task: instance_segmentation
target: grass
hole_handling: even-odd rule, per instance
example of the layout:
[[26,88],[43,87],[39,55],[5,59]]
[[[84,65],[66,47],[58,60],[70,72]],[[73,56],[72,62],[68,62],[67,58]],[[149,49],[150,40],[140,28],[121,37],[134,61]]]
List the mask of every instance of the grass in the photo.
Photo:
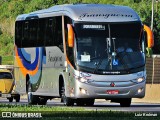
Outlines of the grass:
[[2,64],[5,65],[13,65],[13,56],[2,56]]
[[[115,120],[113,119],[119,120],[123,119],[124,120],[143,120],[141,119],[150,120],[151,118],[155,120],[156,120],[160,119],[160,117],[137,117],[136,118],[135,113],[131,112],[123,112],[104,110],[88,110],[83,107],[75,107],[57,106],[41,106],[37,105],[33,106],[25,105],[18,105],[4,104],[0,104],[0,112],[4,112],[4,111],[9,112],[16,114],[26,114],[37,113],[42,115],[42,118],[40,119],[47,120],[83,120],[81,119],[86,120]],[[1,117],[1,113],[0,114],[0,119]],[[160,116],[160,114],[157,115]],[[31,117],[30,120],[32,119]]]
[[23,105],[15,104],[17,105],[7,104],[0,104],[0,111],[83,111],[86,109],[82,108],[67,107],[66,106],[62,107],[58,106],[54,107],[52,106],[38,105]]

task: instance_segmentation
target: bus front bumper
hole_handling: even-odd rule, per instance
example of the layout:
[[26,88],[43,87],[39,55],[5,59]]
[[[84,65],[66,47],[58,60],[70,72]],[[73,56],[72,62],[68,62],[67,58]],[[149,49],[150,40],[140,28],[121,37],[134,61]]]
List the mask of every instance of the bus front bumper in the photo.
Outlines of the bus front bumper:
[[87,98],[102,99],[106,99],[123,98],[143,98],[145,95],[145,81],[141,82],[143,83],[138,83],[134,85],[131,86],[119,87],[114,86],[110,87],[106,86],[108,87],[95,86],[79,82],[80,81],[76,81],[76,87],[75,94],[71,97],[78,98]]

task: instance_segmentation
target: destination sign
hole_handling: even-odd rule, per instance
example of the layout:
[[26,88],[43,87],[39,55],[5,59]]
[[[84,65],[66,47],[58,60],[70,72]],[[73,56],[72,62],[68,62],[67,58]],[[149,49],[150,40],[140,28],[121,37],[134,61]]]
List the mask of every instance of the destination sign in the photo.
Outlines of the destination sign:
[[83,29],[92,29],[101,30],[105,30],[105,26],[103,25],[83,25]]

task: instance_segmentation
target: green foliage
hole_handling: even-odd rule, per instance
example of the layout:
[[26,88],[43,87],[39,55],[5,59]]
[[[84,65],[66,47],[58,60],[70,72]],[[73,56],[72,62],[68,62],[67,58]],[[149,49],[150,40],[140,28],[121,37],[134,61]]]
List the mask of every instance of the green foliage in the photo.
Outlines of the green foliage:
[[1,34],[0,37],[0,57],[1,55],[3,59],[2,60],[2,64],[6,64],[5,63],[9,64],[13,64],[13,59],[6,60],[3,58],[7,57],[6,58],[12,54],[13,56],[13,37],[12,37],[9,35],[5,34]]
[[[149,26],[150,26],[151,22],[151,11],[152,13],[151,6],[151,0],[150,1],[146,0],[0,0],[0,12],[1,10],[0,19],[0,54],[1,56],[8,55],[12,55],[13,53],[13,49],[14,27],[14,23],[17,15],[27,13],[34,11],[47,8],[52,6],[60,4],[79,3],[91,3],[108,4],[112,4],[129,6],[130,7],[137,12],[141,19],[143,23]],[[160,54],[160,14],[159,16],[160,10],[160,1],[159,3],[155,3],[154,18],[154,24],[153,29],[155,41],[155,46],[153,49],[153,53]]]
[[34,11],[47,8],[56,5],[53,3],[58,3],[56,1],[52,0],[31,0],[27,3],[25,11],[24,12],[24,13],[28,13]]
[[151,57],[153,53],[152,49],[147,47],[146,50],[147,51],[146,55],[147,57]]
[[11,56],[3,56],[2,60],[2,64],[5,65],[13,65],[13,57],[14,59],[13,55]]

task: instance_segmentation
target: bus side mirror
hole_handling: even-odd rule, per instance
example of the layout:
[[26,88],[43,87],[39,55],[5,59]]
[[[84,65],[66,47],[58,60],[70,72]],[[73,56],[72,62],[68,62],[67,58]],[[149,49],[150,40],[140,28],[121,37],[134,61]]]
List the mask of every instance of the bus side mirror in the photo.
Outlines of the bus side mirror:
[[145,30],[147,34],[147,38],[148,48],[152,48],[154,45],[154,38],[153,34],[151,30],[148,26],[144,25],[144,30]]
[[67,24],[68,32],[68,46],[72,48],[74,47],[74,33],[73,28],[71,24]]

